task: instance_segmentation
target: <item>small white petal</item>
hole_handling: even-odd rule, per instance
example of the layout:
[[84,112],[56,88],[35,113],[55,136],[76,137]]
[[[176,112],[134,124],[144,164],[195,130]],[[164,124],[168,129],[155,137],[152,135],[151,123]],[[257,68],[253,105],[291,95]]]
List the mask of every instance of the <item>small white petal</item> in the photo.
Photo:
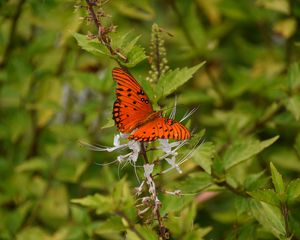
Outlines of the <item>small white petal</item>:
[[168,154],[172,152],[172,148],[177,146],[181,143],[180,141],[176,142],[172,142],[170,143],[169,144],[168,139],[159,139],[160,145],[162,145],[157,148],[162,150],[166,153],[168,153]]
[[148,179],[153,171],[154,165],[155,164],[146,164],[142,167],[144,167],[144,176]]
[[118,133],[114,138],[114,143],[113,143],[115,147],[120,146],[120,136]]
[[145,164],[144,167],[144,176],[146,177],[147,183],[149,187],[149,189],[148,189],[150,193],[154,196],[156,196],[156,190],[155,183],[152,178],[151,175],[152,171],[153,173],[154,164]]
[[130,141],[129,141],[127,145],[128,145],[128,148],[136,152],[140,152],[141,147],[139,142],[132,140]]
[[175,156],[172,156],[172,158],[165,158],[166,161],[170,164],[172,168],[175,168],[181,175],[182,171],[179,166],[179,165],[175,163],[176,159]]

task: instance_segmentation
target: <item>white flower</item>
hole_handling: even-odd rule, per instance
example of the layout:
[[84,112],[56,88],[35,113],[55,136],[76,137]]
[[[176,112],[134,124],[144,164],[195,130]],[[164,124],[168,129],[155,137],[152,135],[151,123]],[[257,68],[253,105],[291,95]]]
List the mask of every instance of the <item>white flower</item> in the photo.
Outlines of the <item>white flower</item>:
[[169,143],[168,139],[159,139],[160,144],[161,145],[157,148],[162,150],[166,153],[170,154],[172,152],[172,148],[178,146],[180,143],[180,141],[176,142]]
[[139,154],[139,153],[141,150],[141,146],[139,142],[132,140],[133,141],[129,141],[127,145],[128,145],[128,148],[132,150],[132,151],[129,157],[128,156],[128,160],[134,163],[137,161]]
[[154,164],[145,164],[144,167],[144,175],[146,179],[147,183],[149,187],[149,191],[151,194],[156,196],[156,191],[155,184],[153,180],[151,175],[153,171],[154,167]]
[[182,171],[179,166],[175,161],[176,161],[176,157],[174,156],[170,157],[172,158],[167,158],[166,156],[165,160],[174,168],[175,168],[181,175]]
[[[175,168],[176,169],[181,173],[181,171],[179,167],[182,164],[190,158],[191,158],[196,149],[202,144],[201,142],[200,144],[201,138],[199,138],[194,144],[192,148],[188,153],[181,157],[181,159],[176,162],[178,163],[175,163],[175,156],[177,156],[177,150],[184,145],[187,144],[187,140],[185,140],[181,142],[172,150],[170,151],[160,158],[161,161],[161,158],[166,159],[171,166],[171,167],[161,172],[163,174]],[[169,156],[172,156],[170,160]],[[173,156],[174,158],[173,160],[172,158]],[[203,142],[205,140],[201,141]]]
[[141,149],[140,144],[139,142],[135,141],[130,141],[126,143],[122,144],[121,143],[120,139],[123,138],[127,138],[128,136],[124,134],[119,134],[114,137],[113,145],[115,145],[112,147],[100,145],[92,145],[87,143],[81,142],[81,144],[87,147],[92,150],[97,151],[101,151],[114,152],[112,151],[128,148],[133,151],[129,153],[124,155],[118,155],[117,160],[110,163],[109,164],[113,163],[117,161],[121,163],[125,161],[129,161],[131,163],[135,164],[138,158]]
[[185,140],[183,141],[171,142],[169,143],[168,139],[159,139],[160,144],[161,145],[156,148],[160,149],[166,153],[158,159],[161,160],[165,160],[170,164],[172,169],[174,169],[174,168],[180,173],[182,173],[181,169],[180,169],[178,164],[176,164],[176,156],[178,155],[177,151],[189,141]]

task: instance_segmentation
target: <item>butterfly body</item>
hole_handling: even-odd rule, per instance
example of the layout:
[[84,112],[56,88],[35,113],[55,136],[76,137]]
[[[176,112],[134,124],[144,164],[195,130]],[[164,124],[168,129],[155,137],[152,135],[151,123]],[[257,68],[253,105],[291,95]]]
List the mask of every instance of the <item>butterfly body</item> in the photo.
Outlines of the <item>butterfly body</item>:
[[160,138],[179,140],[184,140],[190,138],[190,133],[188,129],[180,123],[172,119],[162,117],[162,113],[159,111],[154,111],[147,95],[137,81],[126,71],[120,68],[115,68],[112,73],[114,79],[117,83],[116,93],[117,99],[114,104],[113,111],[113,118],[120,132],[125,133],[130,133],[129,138],[137,141],[144,142],[153,141]]

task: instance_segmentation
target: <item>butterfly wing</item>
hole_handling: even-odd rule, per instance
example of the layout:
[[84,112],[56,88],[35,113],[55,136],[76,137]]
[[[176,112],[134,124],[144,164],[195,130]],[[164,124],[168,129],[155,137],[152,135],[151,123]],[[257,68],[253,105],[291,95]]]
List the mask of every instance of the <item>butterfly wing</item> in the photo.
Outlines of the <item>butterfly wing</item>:
[[117,99],[114,104],[113,111],[113,118],[120,132],[125,133],[129,133],[142,124],[148,116],[154,112],[152,106],[148,97],[142,88],[136,80],[129,73],[124,70],[120,68],[115,68],[112,72],[113,77],[117,84],[116,93]]
[[142,142],[146,142],[153,141],[160,138],[164,139],[185,140],[190,138],[190,133],[188,129],[183,125],[182,124],[171,119],[160,117],[159,117],[150,122],[149,122],[142,126],[128,137],[131,139]]

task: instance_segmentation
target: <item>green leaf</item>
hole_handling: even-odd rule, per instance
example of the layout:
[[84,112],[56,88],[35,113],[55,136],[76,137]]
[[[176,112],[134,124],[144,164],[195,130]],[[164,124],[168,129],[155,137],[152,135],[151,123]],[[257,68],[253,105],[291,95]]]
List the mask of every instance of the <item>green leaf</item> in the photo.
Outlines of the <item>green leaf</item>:
[[280,200],[276,193],[271,189],[267,189],[263,190],[259,190],[250,192],[247,193],[255,199],[259,201],[260,201],[279,207],[280,205]]
[[296,96],[289,97],[287,101],[286,100],[285,105],[287,109],[287,110],[291,112],[296,120],[299,120],[300,118],[300,96],[298,95],[294,95]]
[[100,128],[103,129],[110,128],[114,126],[115,126],[114,120],[111,118],[109,118],[104,121],[106,121],[102,127]]
[[197,70],[205,64],[205,62],[203,62],[191,68],[184,67],[186,68],[171,70],[167,72],[160,78],[156,87],[156,101],[160,100],[160,98],[164,97],[172,93],[179,87],[188,81],[193,75]]
[[120,34],[112,35],[112,41],[114,44],[114,48],[116,49],[120,49],[121,54],[128,59],[125,63],[124,59],[123,59],[116,55],[114,58],[121,62],[122,65],[131,68],[138,64],[140,62],[147,58],[144,48],[136,44],[140,37],[141,36],[138,36],[133,38],[131,37],[129,32],[125,34],[124,33],[121,37]]
[[101,214],[103,213],[110,212],[114,209],[112,200],[110,197],[106,197],[102,195],[98,194],[94,194],[96,195],[90,195],[86,197],[79,199],[72,199],[71,201],[72,203],[76,203],[89,208],[94,209],[96,210],[97,214]]
[[190,231],[183,236],[183,240],[192,240],[196,239],[199,240],[204,239],[206,238],[202,238],[205,236],[210,232],[212,231],[212,227],[208,226],[209,227],[201,228],[197,228],[191,231]]
[[250,201],[250,206],[252,214],[261,225],[267,230],[272,233],[275,237],[279,238],[284,235],[285,235],[285,230],[284,221],[280,211],[279,208],[273,206],[266,203],[260,202],[255,200],[251,200],[253,201]]
[[215,147],[213,143],[211,142],[204,142],[198,149],[194,154],[193,159],[194,163],[195,162],[209,174],[211,174],[211,169],[212,161],[214,157],[215,153]]
[[69,201],[67,193],[67,189],[65,185],[54,185],[47,191],[47,195],[45,195],[38,212],[39,219],[45,224],[45,223],[49,226],[55,228],[60,227],[63,222],[67,220],[68,216],[69,206]]
[[257,0],[256,3],[258,6],[262,6],[268,9],[278,12],[286,14],[288,14],[290,11],[288,2],[283,0]]
[[151,101],[153,100],[154,96],[153,88],[152,87],[148,81],[147,81],[143,78],[139,78],[138,81],[144,90],[147,94]]
[[253,174],[249,174],[245,180],[244,182],[244,186],[245,190],[249,191],[253,191],[258,190],[264,187],[268,184],[269,180],[269,177],[264,176],[265,171],[261,171],[261,172]]
[[208,174],[205,172],[199,172],[201,173],[197,173],[191,174],[183,181],[179,184],[179,189],[183,192],[181,193],[186,193],[190,194],[193,193],[197,193],[212,185],[213,183],[212,177]]
[[123,65],[127,67],[131,68],[135,66],[142,61],[147,58],[144,48],[138,45],[135,45],[127,54],[126,56],[128,61],[126,62],[123,61],[122,64]]
[[290,67],[288,73],[288,77],[289,87],[291,91],[292,91],[298,87],[299,85],[300,87],[300,73],[299,64],[297,63],[293,63]]
[[290,182],[287,187],[287,200],[290,204],[291,203],[298,200],[299,202],[300,198],[300,179],[298,179],[300,178],[296,179]]
[[130,41],[127,44],[126,41],[128,35],[129,37],[129,33],[125,35],[124,39],[125,40],[121,43],[125,45],[124,46],[122,45],[121,47],[124,53],[125,54],[127,55],[134,47],[140,38],[142,36],[138,36],[134,38]]
[[299,157],[300,155],[300,134],[298,134],[295,140],[294,147],[296,152]]
[[195,224],[195,219],[197,211],[196,204],[194,203],[190,205],[192,206],[187,206],[186,208],[182,210],[178,213],[173,214],[171,213],[168,218],[164,221],[166,227],[169,229],[172,234],[172,239],[202,239],[202,237],[209,233],[212,229],[211,227],[201,228],[200,228]]
[[75,161],[63,161],[60,166],[60,167],[55,173],[55,177],[60,180],[68,182],[72,182],[75,183],[80,177],[87,168],[88,167],[88,163],[86,161],[80,160],[82,161],[77,161],[75,165],[74,162]]
[[234,201],[236,212],[238,216],[242,216],[241,215],[246,213],[249,212],[250,207],[249,206],[249,199],[251,198],[247,198],[240,196],[236,195],[234,199]]
[[146,1],[128,1],[130,2],[124,1],[117,1],[113,3],[115,4],[115,5],[122,15],[123,14],[131,18],[139,20],[147,21],[151,20],[152,21],[155,16],[155,12],[151,5]]
[[34,171],[43,170],[47,168],[47,163],[46,159],[40,158],[37,157],[37,158],[28,159],[27,161],[22,163],[17,166],[15,170],[18,172],[30,171]]
[[219,176],[217,177],[221,179],[219,180],[225,180],[224,162],[225,161],[222,161],[218,155],[217,155],[214,160],[211,168],[213,173],[215,174],[213,175]]
[[291,213],[293,214],[289,214],[289,226],[291,230],[292,228],[293,232],[292,236],[295,237],[297,238],[295,239],[299,239],[300,234],[299,221],[297,214],[298,213]]
[[257,228],[257,224],[253,222],[246,221],[246,222],[236,228],[234,228],[226,238],[225,240],[250,240],[257,239],[256,233]]
[[272,162],[270,162],[270,166],[272,177],[272,181],[276,191],[278,193],[281,195],[285,193],[285,188],[284,183],[282,177],[282,176],[275,167]]
[[[138,240],[143,239],[148,240],[155,240],[159,239],[155,231],[150,228],[150,226],[147,226],[135,225],[136,232],[129,230],[127,230],[126,239],[127,240]],[[142,235],[142,238],[141,237]]]
[[24,203],[19,205],[18,206],[16,209],[12,210],[11,211],[7,218],[4,218],[2,219],[4,227],[12,233],[16,233],[19,230],[26,219],[26,216],[30,210],[32,206],[32,203],[28,201]]
[[80,47],[88,52],[89,52],[97,56],[101,56],[105,55],[106,56],[110,56],[109,52],[105,47],[105,46],[100,43],[98,39],[87,39],[89,38],[85,35],[77,33],[74,33],[73,35],[77,41]]
[[[133,201],[134,203],[133,196],[133,195],[130,189],[129,188],[128,183],[124,178],[120,180],[112,187],[111,197],[112,195],[113,203],[115,208],[120,209],[124,208],[124,207],[129,204],[130,206]],[[131,205],[130,207],[132,207]]]
[[194,198],[194,196],[192,194],[190,195],[177,196],[171,195],[165,195],[161,198],[162,206],[161,210],[160,211],[162,215],[169,213],[176,212],[181,210],[191,202]]
[[114,216],[109,218],[105,221],[100,223],[95,231],[96,234],[100,235],[104,235],[108,234],[117,233],[123,231],[127,230],[126,229],[122,221],[122,218],[118,216]]
[[30,227],[25,228],[20,232],[18,234],[16,238],[18,240],[29,240],[27,239],[33,240],[37,240],[51,238],[51,237],[44,228],[34,226],[30,226]]
[[247,160],[256,155],[266,148],[274,143],[279,137],[280,136],[276,136],[272,138],[267,140],[261,141],[249,141],[245,143],[241,143],[234,145],[226,151],[225,155],[224,156],[224,162],[225,170],[227,170],[240,163]]

